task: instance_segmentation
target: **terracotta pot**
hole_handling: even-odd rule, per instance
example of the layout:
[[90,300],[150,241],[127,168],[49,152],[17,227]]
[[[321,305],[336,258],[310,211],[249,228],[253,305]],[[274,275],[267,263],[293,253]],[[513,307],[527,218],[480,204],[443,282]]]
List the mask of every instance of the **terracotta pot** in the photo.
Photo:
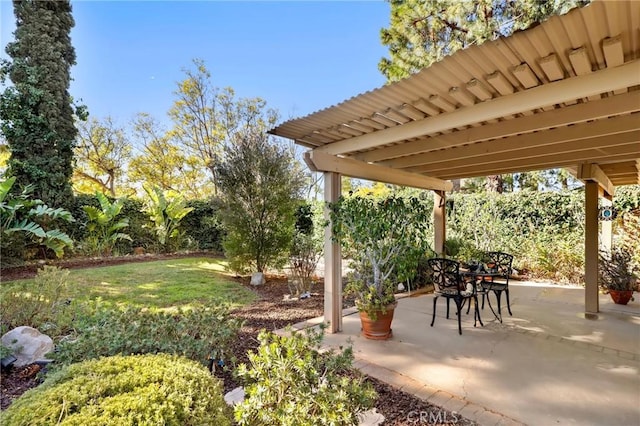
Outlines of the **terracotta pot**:
[[614,303],[623,305],[627,305],[627,304],[632,297],[633,293],[633,290],[609,290],[609,293],[614,302]]
[[385,313],[379,312],[377,313],[376,320],[372,320],[366,312],[362,311],[359,312],[361,320],[362,332],[365,338],[376,340],[385,340],[392,337],[391,323],[393,318],[395,308],[398,304],[394,304],[387,307]]

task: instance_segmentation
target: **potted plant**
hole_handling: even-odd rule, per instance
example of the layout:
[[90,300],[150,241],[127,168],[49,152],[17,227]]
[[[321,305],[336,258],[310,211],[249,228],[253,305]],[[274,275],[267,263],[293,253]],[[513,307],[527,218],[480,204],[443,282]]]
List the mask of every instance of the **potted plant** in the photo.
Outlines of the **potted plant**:
[[599,284],[604,291],[610,294],[615,303],[625,305],[631,300],[633,300],[633,292],[637,287],[638,271],[638,267],[633,260],[633,255],[630,249],[623,246],[612,248],[611,252],[605,251],[601,251],[599,255]]
[[338,202],[329,204],[334,238],[341,243],[345,256],[351,260],[350,265],[352,269],[345,287],[345,294],[354,295],[356,306],[360,314],[363,334],[367,338],[381,340],[391,337],[391,324],[396,303],[395,294],[397,283],[409,280],[416,271],[420,256],[428,250],[426,232],[430,222],[424,204],[416,198],[405,198],[394,196],[379,198],[359,196],[341,197]]

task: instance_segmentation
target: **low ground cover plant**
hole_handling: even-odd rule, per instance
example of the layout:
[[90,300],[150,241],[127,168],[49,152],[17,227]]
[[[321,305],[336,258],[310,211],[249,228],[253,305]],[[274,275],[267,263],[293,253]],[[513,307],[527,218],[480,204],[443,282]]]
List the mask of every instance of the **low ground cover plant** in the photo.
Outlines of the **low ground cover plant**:
[[33,280],[22,280],[9,287],[4,288],[0,295],[0,330],[3,334],[13,328],[20,326],[28,326],[36,328],[54,338],[65,334],[72,330],[74,319],[81,309],[79,305],[68,299],[69,281],[69,271],[53,266],[44,266]]
[[183,426],[218,425],[223,426],[232,424],[230,411],[223,399],[221,382],[201,365],[181,357],[163,355],[115,356],[73,364],[49,376],[42,385],[29,391],[13,403],[0,417],[0,423],[6,426],[29,425],[147,425],[170,425]]
[[310,329],[304,332],[294,332],[289,336],[282,336],[263,331],[259,336],[260,345],[257,351],[249,354],[249,365],[241,364],[237,370],[237,375],[245,384],[246,399],[235,407],[235,419],[239,425],[280,425],[284,426],[347,425],[357,424],[357,413],[372,406],[377,396],[370,383],[364,381],[363,377],[352,368],[353,356],[351,348],[346,348],[340,351],[319,351],[323,332]]
[[89,359],[115,355],[158,353],[176,354],[206,364],[209,357],[217,359],[231,359],[230,345],[236,337],[241,324],[240,320],[230,315],[229,309],[224,305],[208,307],[196,306],[188,309],[180,308],[174,311],[154,310],[131,306],[122,308],[98,305],[91,314],[77,321],[76,332],[60,342],[52,356],[58,365],[65,365]]

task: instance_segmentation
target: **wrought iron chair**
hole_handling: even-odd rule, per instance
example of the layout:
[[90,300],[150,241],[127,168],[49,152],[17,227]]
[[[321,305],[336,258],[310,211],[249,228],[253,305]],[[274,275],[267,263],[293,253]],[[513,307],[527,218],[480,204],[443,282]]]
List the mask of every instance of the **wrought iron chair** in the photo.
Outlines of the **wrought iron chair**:
[[459,334],[462,334],[461,323],[461,312],[462,308],[467,301],[470,304],[473,299],[475,308],[474,317],[474,328],[478,320],[483,326],[478,307],[478,302],[475,287],[472,283],[466,284],[459,273],[460,263],[451,259],[439,258],[428,259],[428,266],[433,278],[434,292],[433,314],[432,319],[431,326],[433,326],[435,321],[437,301],[440,296],[444,297],[447,301],[447,318],[449,318],[449,303],[452,298],[456,304]]
[[480,282],[480,288],[479,293],[482,297],[482,309],[484,309],[485,295],[488,299],[490,292],[493,292],[496,296],[498,304],[498,314],[500,321],[502,321],[501,304],[501,298],[503,291],[506,296],[507,308],[510,316],[512,313],[510,308],[509,285],[509,279],[512,269],[513,255],[498,251],[485,252],[484,262],[493,274],[489,277],[483,277]]

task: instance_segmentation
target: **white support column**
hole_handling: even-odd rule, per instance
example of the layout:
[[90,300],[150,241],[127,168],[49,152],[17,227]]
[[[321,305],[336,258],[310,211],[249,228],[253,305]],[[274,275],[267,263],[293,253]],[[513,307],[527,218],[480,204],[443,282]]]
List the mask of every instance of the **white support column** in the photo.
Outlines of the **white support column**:
[[[332,239],[333,234],[330,224],[325,228],[324,243],[324,260],[325,264],[324,279],[324,322],[329,324],[327,330],[331,333],[342,331],[342,273],[341,250],[339,243],[335,243]],[[341,193],[341,178],[340,174],[331,172],[324,172],[324,198],[325,202],[337,202]],[[330,220],[329,210],[325,206],[325,219]]]
[[444,191],[434,191],[434,204],[433,211],[434,233],[434,251],[440,256],[444,256],[444,246],[446,235],[446,215],[445,206],[446,196]]
[[[613,235],[612,230],[613,221],[602,221],[600,225],[600,247],[604,250],[610,253],[612,248]],[[612,200],[605,196],[601,198],[603,206],[612,206]]]
[[598,249],[599,251],[598,212],[599,184],[594,181],[586,181],[585,184],[585,313],[595,313],[599,312],[598,284]]

